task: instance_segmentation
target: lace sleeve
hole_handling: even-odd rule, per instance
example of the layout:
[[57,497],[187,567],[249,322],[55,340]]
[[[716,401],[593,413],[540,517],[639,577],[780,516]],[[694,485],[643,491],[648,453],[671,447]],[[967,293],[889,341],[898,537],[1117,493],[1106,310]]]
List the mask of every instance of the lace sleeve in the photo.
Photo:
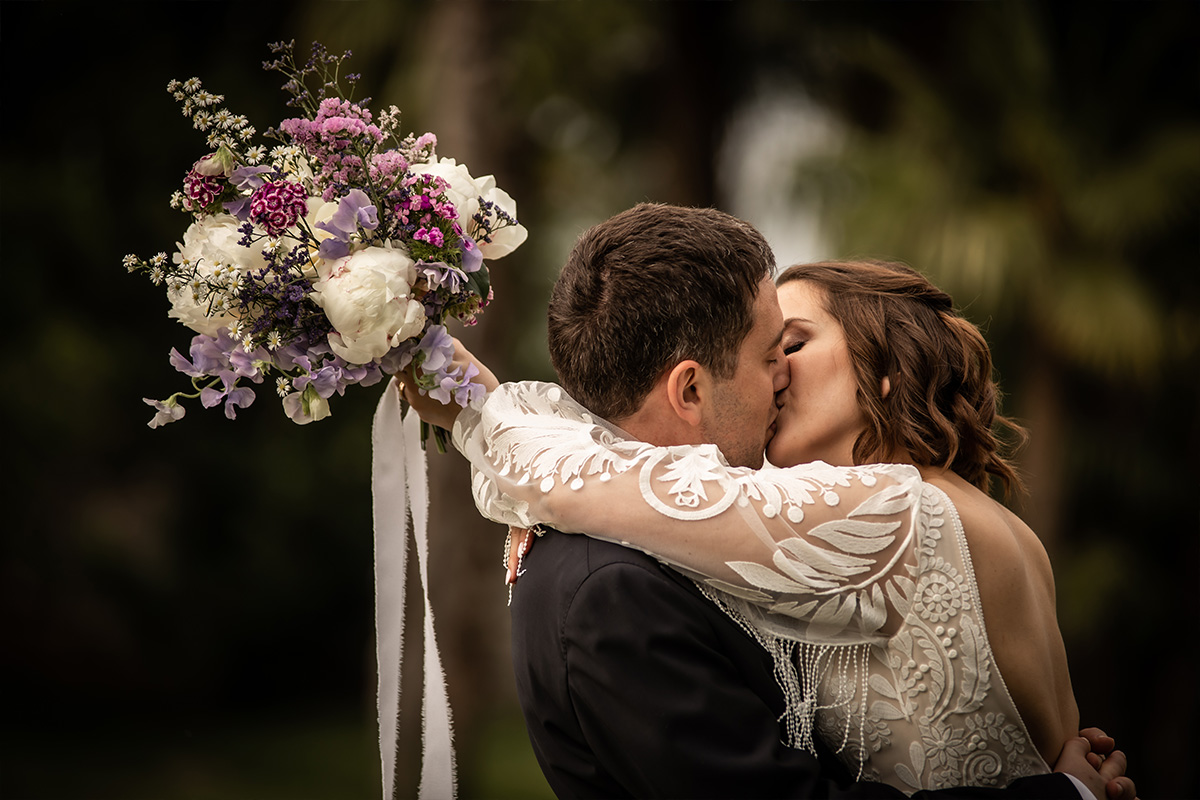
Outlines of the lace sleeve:
[[908,608],[913,586],[915,544],[921,522],[921,479],[915,468],[900,465],[836,468],[819,462],[785,469],[768,467],[760,470],[730,467],[715,446],[657,447],[623,438],[617,429],[592,416],[552,383],[508,383],[462,412],[453,432],[456,447],[472,462],[472,492],[480,512],[496,522],[524,527],[546,524],[566,533],[582,533],[637,548],[765,611],[789,616],[804,640],[825,642],[868,641],[893,628]]

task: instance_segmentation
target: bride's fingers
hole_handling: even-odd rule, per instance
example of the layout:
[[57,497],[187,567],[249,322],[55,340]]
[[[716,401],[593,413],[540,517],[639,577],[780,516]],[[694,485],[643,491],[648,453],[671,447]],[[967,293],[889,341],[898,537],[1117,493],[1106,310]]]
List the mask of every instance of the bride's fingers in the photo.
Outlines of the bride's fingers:
[[1128,765],[1127,759],[1124,753],[1119,750],[1115,750],[1102,760],[1103,762],[1097,769],[1101,776],[1107,781],[1112,781],[1125,775]]
[[1092,752],[1102,755],[1106,755],[1112,751],[1115,747],[1115,740],[1100,729],[1095,727],[1089,727],[1079,731],[1079,735],[1087,740]]
[[1136,788],[1132,780],[1127,777],[1122,777],[1108,782],[1106,786],[1106,793],[1109,800],[1137,800]]

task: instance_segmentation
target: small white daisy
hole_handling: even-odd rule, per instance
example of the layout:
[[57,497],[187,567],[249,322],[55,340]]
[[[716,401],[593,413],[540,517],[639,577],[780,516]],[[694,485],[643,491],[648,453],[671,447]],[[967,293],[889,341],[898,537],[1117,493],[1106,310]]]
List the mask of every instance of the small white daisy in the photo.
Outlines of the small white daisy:
[[277,394],[281,397],[286,397],[291,391],[291,381],[286,377],[279,377],[276,382],[276,388]]

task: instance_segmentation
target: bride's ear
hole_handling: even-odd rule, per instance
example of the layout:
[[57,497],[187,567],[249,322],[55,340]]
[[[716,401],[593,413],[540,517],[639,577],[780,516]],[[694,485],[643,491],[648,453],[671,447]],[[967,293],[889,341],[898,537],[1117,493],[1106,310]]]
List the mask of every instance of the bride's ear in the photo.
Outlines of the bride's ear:
[[679,419],[692,426],[699,426],[703,418],[703,406],[710,396],[711,377],[706,369],[694,360],[686,360],[678,363],[669,372],[666,378],[666,396],[672,410]]
[[891,387],[890,377],[885,375],[881,380],[881,398],[887,398],[890,393]]

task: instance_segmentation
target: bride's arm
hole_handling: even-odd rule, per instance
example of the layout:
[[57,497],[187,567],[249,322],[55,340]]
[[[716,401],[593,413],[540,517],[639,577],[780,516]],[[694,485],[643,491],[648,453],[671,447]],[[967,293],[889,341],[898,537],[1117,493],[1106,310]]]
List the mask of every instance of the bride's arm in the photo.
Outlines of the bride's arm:
[[614,429],[591,416],[553,384],[508,384],[462,412],[454,427],[454,444],[472,463],[475,501],[485,517],[521,528],[543,523],[562,531],[583,533],[638,548],[770,611],[801,620],[809,639],[842,639],[875,634],[909,605],[915,536],[921,521],[921,480],[914,468],[890,465],[838,469],[822,464],[756,471],[728,466],[715,446],[656,447],[623,439]]

